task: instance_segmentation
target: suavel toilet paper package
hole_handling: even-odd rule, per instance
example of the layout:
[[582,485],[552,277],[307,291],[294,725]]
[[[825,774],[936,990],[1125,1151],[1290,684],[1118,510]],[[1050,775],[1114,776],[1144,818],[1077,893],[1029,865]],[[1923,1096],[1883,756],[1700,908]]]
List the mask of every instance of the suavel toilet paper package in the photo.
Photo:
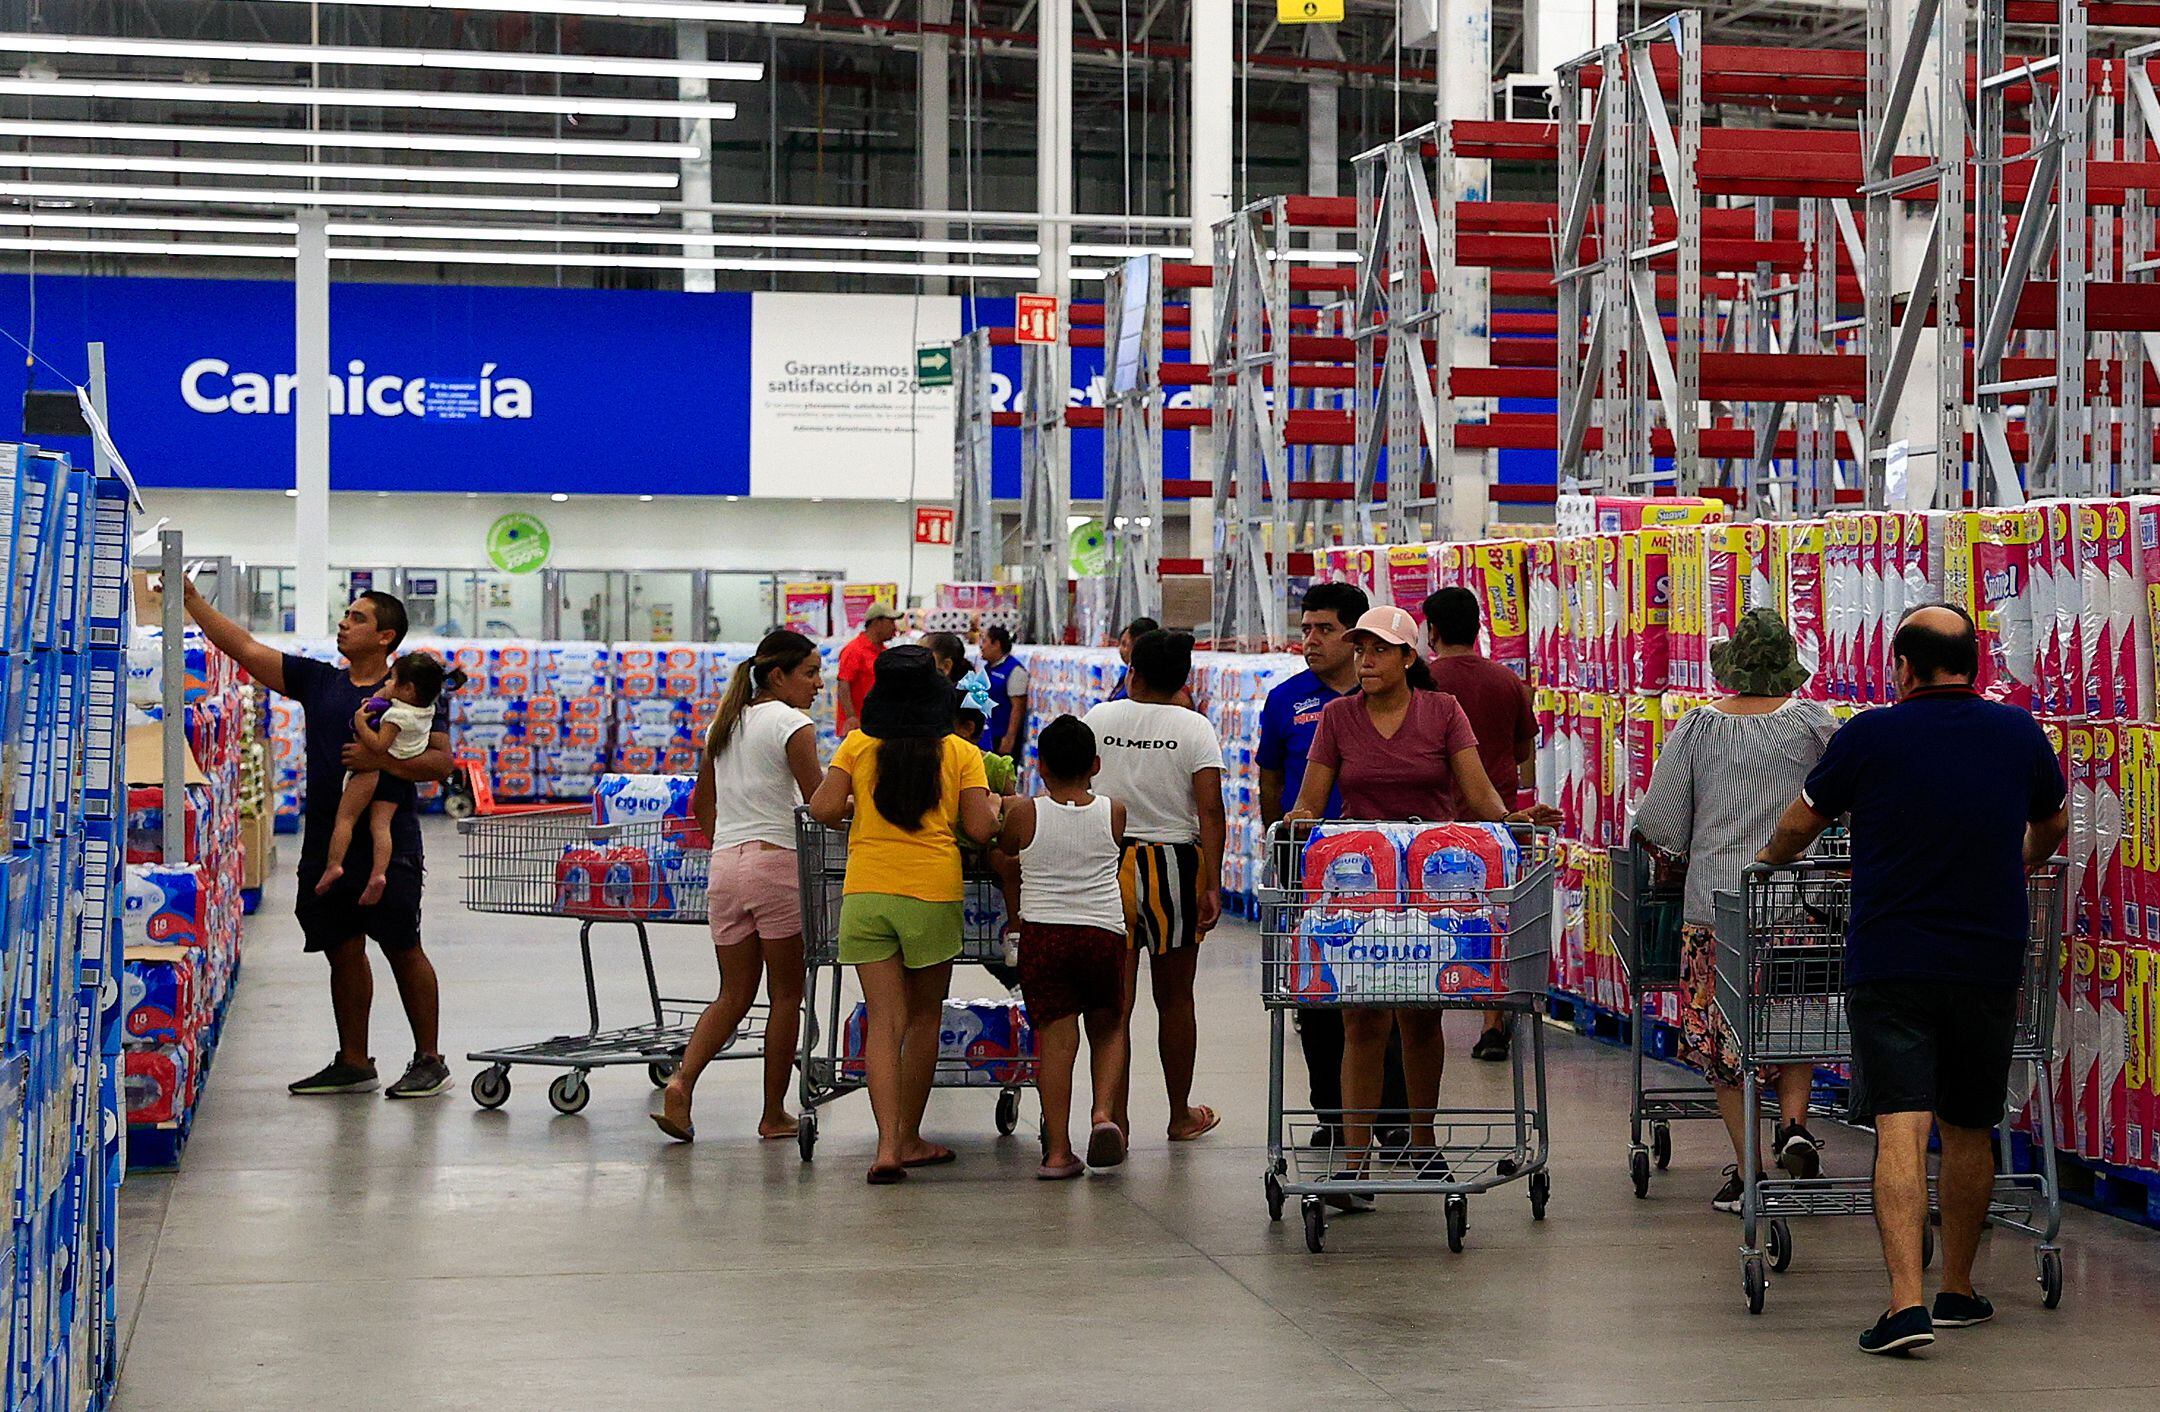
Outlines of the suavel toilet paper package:
[[210,919],[207,880],[200,865],[128,864],[124,869],[122,918],[125,940],[131,943],[200,946],[206,944]]
[[1667,688],[1672,604],[1669,562],[1673,534],[1667,529],[1642,529],[1623,535],[1623,572],[1626,598],[1623,654],[1627,670],[1626,689],[1638,692],[1658,692]]
[[1818,520],[1774,523],[1770,526],[1772,596],[1792,635],[1799,661],[1812,675],[1799,694],[1825,700],[1831,675],[1826,659],[1826,603],[1824,589],[1825,523]]
[[1980,691],[1988,698],[2030,708],[2033,702],[2037,666],[2032,578],[2041,534],[2039,513],[2029,508],[2005,510],[1963,511],[1949,517],[1950,540],[1945,560],[1945,598],[1965,609],[1974,619],[1981,644]]

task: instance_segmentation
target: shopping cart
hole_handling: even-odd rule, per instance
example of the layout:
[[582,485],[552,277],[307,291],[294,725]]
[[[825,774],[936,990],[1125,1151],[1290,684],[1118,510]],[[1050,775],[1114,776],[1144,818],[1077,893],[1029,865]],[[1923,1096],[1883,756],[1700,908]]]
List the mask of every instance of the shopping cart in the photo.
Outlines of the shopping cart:
[[[486,1065],[473,1079],[471,1095],[482,1108],[499,1108],[511,1095],[510,1068],[526,1064],[565,1071],[549,1085],[549,1101],[560,1114],[577,1114],[589,1101],[588,1075],[594,1068],[643,1064],[655,1088],[670,1080],[706,999],[670,999],[660,994],[647,927],[658,924],[706,925],[707,850],[680,832],[684,821],[651,819],[598,825],[585,805],[552,809],[457,820],[463,847],[466,906],[477,912],[576,920],[589,1022],[587,1030],[468,1054],[469,1061]],[[594,965],[593,933],[602,926],[628,926],[637,940],[651,1013],[650,1022],[603,1030]],[[766,1006],[758,1003],[723,1048],[723,1058],[758,1058],[762,1050],[738,1045],[743,1033],[763,1023]]]
[[[1703,1083],[1651,1084],[1646,1081],[1645,1002],[1652,995],[1684,991],[1687,982],[1680,963],[1687,860],[1666,860],[1649,849],[1639,836],[1632,836],[1628,847],[1609,850],[1613,934],[1630,1000],[1631,1089],[1629,1171],[1637,1198],[1646,1198],[1653,1164],[1660,1172],[1668,1167],[1673,1153],[1671,1122],[1721,1120],[1714,1089]],[[1810,855],[1825,859],[1849,857],[1849,835],[1839,826],[1820,837]]]
[[[1743,874],[1741,891],[1716,893],[1717,1004],[1736,1036],[1748,1130],[1753,1132],[1761,1114],[1758,1069],[1765,1065],[1850,1063],[1851,1044],[1845,1006],[1844,943],[1851,902],[1850,864],[1842,860],[1806,860],[1786,868],[1752,864]],[[2007,1127],[1998,1132],[1997,1177],[1989,1215],[1992,1226],[2033,1236],[2044,1305],[2054,1309],[2061,1298],[2060,1193],[2054,1158],[2057,1125],[2052,1038],[2066,899],[2066,861],[2058,857],[2028,870],[2029,940],[2017,1009],[2013,1062],[2027,1066],[2041,1172],[2014,1172]],[[1769,1272],[1784,1272],[1794,1254],[1789,1217],[1873,1214],[1871,1177],[1864,1175],[1764,1179],[1752,1142],[1743,1157],[1743,1291],[1750,1313],[1762,1312]],[[1932,1229],[1924,1232],[1923,1260],[1932,1259]],[[1937,1209],[1936,1179],[1930,1177],[1930,1212]]]
[[[1317,1254],[1324,1249],[1328,1197],[1432,1194],[1443,1198],[1449,1249],[1464,1247],[1469,1196],[1524,1179],[1534,1219],[1543,1220],[1550,1189],[1543,1025],[1535,1022],[1548,990],[1556,841],[1550,830],[1517,830],[1518,880],[1508,886],[1448,892],[1426,906],[1363,906],[1303,885],[1303,832],[1278,823],[1267,836],[1265,886],[1261,889],[1262,999],[1270,1018],[1268,1153],[1263,1182],[1270,1219],[1280,1220],[1287,1197],[1298,1197],[1307,1248]],[[1335,1115],[1285,1106],[1289,1011],[1313,1007],[1507,1010],[1531,1017],[1528,1046],[1511,1045],[1512,1106],[1504,1108],[1435,1108],[1433,1146],[1387,1147],[1354,1155],[1335,1146]],[[1351,1113],[1383,1127],[1385,1114]]]
[[[799,1067],[801,1108],[797,1136],[802,1161],[812,1161],[818,1134],[817,1109],[866,1086],[861,1055],[848,1053],[848,1028],[841,1010],[852,992],[845,969],[837,959],[837,939],[847,860],[847,831],[822,826],[800,807],[796,816],[798,865],[802,892],[806,973],[804,995],[805,1018]],[[1017,1131],[1022,1090],[1035,1086],[1039,1066],[1030,1040],[1017,1055],[986,1061],[942,1054],[933,1075],[933,1087],[996,1089],[995,1128],[1002,1137]],[[961,964],[992,965],[1004,962],[1005,909],[997,881],[974,853],[964,853],[964,919]],[[1046,1131],[1038,1125],[1038,1144],[1047,1147]]]

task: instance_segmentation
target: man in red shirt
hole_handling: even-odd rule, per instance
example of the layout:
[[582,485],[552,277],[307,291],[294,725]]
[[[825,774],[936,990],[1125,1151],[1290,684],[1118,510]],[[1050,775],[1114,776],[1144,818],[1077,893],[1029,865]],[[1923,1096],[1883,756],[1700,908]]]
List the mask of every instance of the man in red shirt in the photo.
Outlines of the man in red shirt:
[[[1451,587],[1435,591],[1422,603],[1426,632],[1433,654],[1430,664],[1438,689],[1455,697],[1470,723],[1484,768],[1505,808],[1518,808],[1523,768],[1534,761],[1537,745],[1537,730],[1531,692],[1513,671],[1479,654],[1476,647],[1481,620],[1478,597],[1465,588]],[[1471,1052],[1480,1060],[1505,1060],[1509,1047],[1509,1027],[1506,1012],[1487,1011],[1485,1030]]]
[[900,614],[892,605],[881,601],[872,605],[866,615],[861,632],[844,646],[839,655],[836,676],[836,732],[842,739],[860,723],[862,705],[873,685],[876,659],[899,630]]

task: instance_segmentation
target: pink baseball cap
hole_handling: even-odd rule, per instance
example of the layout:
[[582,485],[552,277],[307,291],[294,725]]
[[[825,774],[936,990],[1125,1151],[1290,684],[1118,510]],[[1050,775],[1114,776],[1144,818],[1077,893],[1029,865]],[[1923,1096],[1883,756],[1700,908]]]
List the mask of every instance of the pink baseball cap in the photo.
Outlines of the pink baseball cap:
[[1419,634],[1416,621],[1405,609],[1392,606],[1377,606],[1366,611],[1345,636],[1351,639],[1363,634],[1393,645],[1416,648]]

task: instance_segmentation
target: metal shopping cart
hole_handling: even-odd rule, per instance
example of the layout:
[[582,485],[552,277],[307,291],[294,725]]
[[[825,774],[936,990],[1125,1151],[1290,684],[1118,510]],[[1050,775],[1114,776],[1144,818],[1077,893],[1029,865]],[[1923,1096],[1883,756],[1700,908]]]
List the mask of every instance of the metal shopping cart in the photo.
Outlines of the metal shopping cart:
[[[1280,823],[1268,835],[1266,878],[1261,894],[1262,995],[1271,1023],[1268,1153],[1263,1185],[1271,1219],[1280,1221],[1286,1198],[1297,1196],[1308,1250],[1323,1251],[1330,1196],[1430,1195],[1443,1197],[1449,1248],[1463,1249],[1469,1197],[1518,1179],[1526,1182],[1533,1218],[1542,1221],[1550,1191],[1543,1026],[1535,1021],[1547,993],[1557,841],[1549,830],[1518,830],[1518,880],[1507,886],[1461,889],[1430,897],[1419,906],[1362,904],[1303,884],[1303,837]],[[1311,1007],[1506,1009],[1529,1017],[1529,1045],[1511,1045],[1512,1105],[1505,1107],[1433,1109],[1434,1143],[1352,1154],[1313,1137],[1333,1124],[1331,1116],[1285,1106],[1289,1010]],[[1382,1125],[1384,1115],[1352,1113]]]
[[[1850,865],[1842,860],[1807,860],[1790,867],[1749,866],[1740,892],[1716,894],[1717,1004],[1734,1031],[1744,1076],[1744,1108],[1750,1132],[1760,1119],[1759,1066],[1789,1063],[1850,1063],[1851,1044],[1845,1008],[1844,941],[1851,900]],[[2066,901],[2066,861],[2060,858],[2028,870],[2029,939],[2017,1010],[2013,1062],[2027,1066],[2041,1172],[2014,1172],[2007,1129],[1998,1132],[1999,1151],[1990,1223],[2033,1237],[2044,1306],[2054,1309],[2061,1298],[2060,1193],[2054,1159],[2056,1132],[2053,1029]],[[1871,1177],[1864,1175],[1763,1179],[1754,1144],[1747,1144],[1743,1170],[1743,1291],[1750,1313],[1762,1312],[1769,1271],[1784,1272],[1794,1253],[1789,1217],[1873,1214]],[[1932,1259],[1932,1231],[1925,1234],[1924,1259]],[[1937,1201],[1935,1179],[1930,1177],[1930,1206]]]
[[[837,939],[847,860],[847,831],[822,826],[800,807],[796,816],[798,865],[802,888],[806,976],[804,994],[805,1017],[800,1064],[799,1152],[803,1161],[812,1161],[818,1134],[817,1109],[866,1086],[861,1055],[849,1053],[848,1028],[841,1010],[850,990],[845,968],[838,963]],[[998,1134],[1008,1137],[1018,1129],[1022,1089],[1035,1087],[1039,1068],[1030,1037],[1020,1053],[984,1062],[957,1055],[941,1055],[933,1076],[933,1087],[995,1089],[998,1094],[993,1117]],[[1005,909],[997,881],[976,854],[964,852],[964,924],[960,963],[992,966],[1004,962]],[[1038,1124],[1038,1143],[1046,1146],[1046,1135]]]
[[[706,1000],[663,998],[656,978],[648,926],[658,924],[706,925],[707,849],[684,841],[682,822],[653,819],[598,825],[584,805],[457,820],[463,847],[466,906],[477,912],[576,920],[589,1022],[587,1030],[468,1054],[468,1060],[485,1065],[470,1085],[473,1097],[482,1108],[496,1109],[509,1099],[511,1067],[531,1065],[563,1070],[547,1090],[552,1106],[563,1115],[580,1112],[590,1099],[587,1077],[593,1068],[643,1064],[655,1088],[668,1083]],[[602,926],[627,926],[636,938],[651,1011],[651,1021],[613,1029],[602,1028],[594,961],[593,933]],[[722,1058],[761,1058],[761,1048],[738,1043],[744,1032],[763,1023],[766,1007],[760,1002],[725,1045]]]
[[[1613,933],[1632,1009],[1630,1016],[1631,1080],[1629,1171],[1637,1198],[1646,1198],[1653,1164],[1660,1172],[1669,1166],[1673,1150],[1670,1123],[1721,1119],[1714,1089],[1703,1083],[1650,1084],[1646,1079],[1645,1002],[1652,995],[1684,991],[1681,955],[1686,859],[1664,860],[1635,835],[1627,847],[1609,850]],[[1824,859],[1849,857],[1849,836],[1841,826],[1825,832],[1810,853]]]

